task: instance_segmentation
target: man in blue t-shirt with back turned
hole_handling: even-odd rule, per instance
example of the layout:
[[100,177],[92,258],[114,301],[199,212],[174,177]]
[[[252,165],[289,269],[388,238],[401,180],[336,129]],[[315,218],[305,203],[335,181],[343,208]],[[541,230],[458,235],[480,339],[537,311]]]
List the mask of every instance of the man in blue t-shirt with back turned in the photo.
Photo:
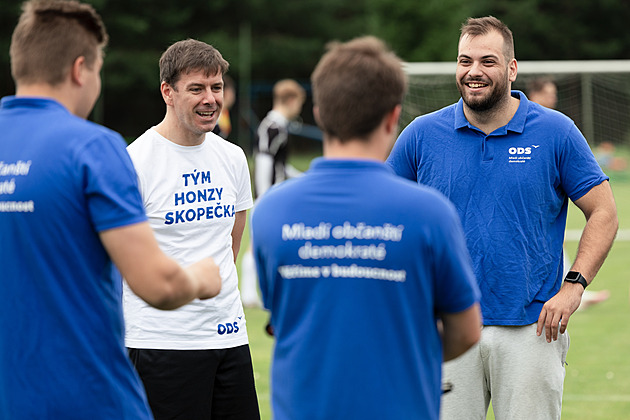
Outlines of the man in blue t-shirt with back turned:
[[208,257],[184,269],[160,251],[144,212],[135,174],[123,140],[118,134],[86,120],[100,92],[100,71],[107,34],[101,18],[90,5],[60,0],[27,1],[12,37],[10,50],[12,74],[16,84],[16,95],[2,98],[0,109],[0,295],[5,297],[0,315],[0,419],[124,419],[135,420],[152,418],[141,383],[134,371],[124,348],[121,300],[122,281],[114,262],[135,292],[152,305],[165,309],[174,309],[196,298],[210,298],[219,293],[221,281],[217,265]]
[[[495,17],[470,18],[462,27],[457,58],[456,82],[462,98],[458,103],[416,119],[400,135],[387,161],[403,177],[438,189],[453,202],[460,216],[482,297],[481,304],[484,326],[480,342],[463,356],[444,365],[444,376],[454,387],[442,400],[441,420],[484,419],[491,401],[496,419],[560,419],[563,383],[569,340],[566,330],[569,318],[578,307],[585,288],[592,281],[611,247],[617,228],[616,208],[608,179],[601,171],[587,143],[573,122],[562,114],[529,101],[522,92],[510,90],[517,73],[512,32]],[[568,198],[584,213],[587,221],[574,264],[564,280],[562,258]]]
[[275,419],[379,419],[438,419],[441,390],[441,361],[457,357],[477,341],[480,333],[479,293],[473,277],[459,221],[452,204],[438,192],[395,176],[384,162],[396,133],[406,81],[400,60],[375,37],[366,37],[335,45],[321,58],[312,76],[315,117],[324,134],[324,157],[315,160],[303,177],[291,179],[270,189],[260,200],[252,215],[253,246],[264,305],[271,313],[270,325],[276,338],[271,371],[272,407]]

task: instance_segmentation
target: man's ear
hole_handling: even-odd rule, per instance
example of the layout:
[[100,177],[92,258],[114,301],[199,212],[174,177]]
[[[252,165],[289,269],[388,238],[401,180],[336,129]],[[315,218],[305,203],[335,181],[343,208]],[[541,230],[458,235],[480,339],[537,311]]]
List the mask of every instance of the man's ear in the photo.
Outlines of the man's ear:
[[508,69],[509,78],[510,82],[514,82],[516,81],[518,69],[518,65],[516,59],[512,59],[509,64]]
[[163,99],[168,106],[173,106],[173,90],[172,86],[165,82],[161,82],[160,88]]
[[385,119],[385,129],[388,134],[394,133],[398,128],[398,123],[402,108],[402,105],[399,104],[390,112],[386,114]]
[[321,127],[320,119],[319,108],[318,106],[313,106],[313,114],[316,124]]
[[70,77],[72,82],[82,87],[84,83],[84,72],[86,64],[84,56],[78,56],[72,64],[70,71]]

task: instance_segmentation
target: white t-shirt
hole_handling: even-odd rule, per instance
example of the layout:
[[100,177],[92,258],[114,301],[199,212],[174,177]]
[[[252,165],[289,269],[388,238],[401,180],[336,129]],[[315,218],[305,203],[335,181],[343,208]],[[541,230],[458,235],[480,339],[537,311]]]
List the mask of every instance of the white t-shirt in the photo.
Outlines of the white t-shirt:
[[222,287],[219,295],[209,300],[196,300],[176,310],[166,311],[153,308],[133,293],[125,282],[123,290],[123,305],[126,327],[126,346],[132,348],[181,350],[215,349],[236,347],[248,343],[245,318],[238,288],[237,272],[233,257],[231,233],[236,212],[248,209],[253,205],[249,172],[245,155],[241,148],[212,133],[207,133],[204,143],[198,146],[180,146],[164,138],[151,128],[127,147],[138,175],[140,190],[149,220],[161,249],[184,267],[211,255],[220,268]]

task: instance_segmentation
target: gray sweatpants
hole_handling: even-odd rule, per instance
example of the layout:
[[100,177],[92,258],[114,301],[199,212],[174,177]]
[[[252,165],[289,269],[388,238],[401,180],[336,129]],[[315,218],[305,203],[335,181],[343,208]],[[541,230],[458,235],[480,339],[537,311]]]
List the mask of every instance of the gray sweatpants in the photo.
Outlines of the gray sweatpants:
[[561,417],[562,396],[566,357],[569,346],[569,331],[558,335],[558,340],[547,344],[544,332],[540,337],[536,335],[536,324],[524,326],[483,326],[480,342],[459,358],[443,364],[443,383],[450,383],[454,389],[442,396],[440,420],[479,420],[485,419],[491,399],[496,420],[555,420]]

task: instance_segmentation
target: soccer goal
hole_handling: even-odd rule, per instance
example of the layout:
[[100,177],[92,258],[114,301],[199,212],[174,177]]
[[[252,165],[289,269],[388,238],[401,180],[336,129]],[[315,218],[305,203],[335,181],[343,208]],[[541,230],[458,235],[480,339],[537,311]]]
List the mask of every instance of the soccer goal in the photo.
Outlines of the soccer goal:
[[[607,141],[617,145],[630,145],[630,60],[594,60],[590,61],[518,61],[518,78],[512,88],[526,92],[528,80],[538,77],[549,77],[556,83],[558,90],[558,102],[555,108],[572,118],[593,147]],[[425,62],[423,63],[405,63],[405,70],[409,77],[409,91],[404,102],[401,120],[401,127],[405,126],[417,116],[434,111],[459,100],[460,96],[455,85],[456,62]]]

